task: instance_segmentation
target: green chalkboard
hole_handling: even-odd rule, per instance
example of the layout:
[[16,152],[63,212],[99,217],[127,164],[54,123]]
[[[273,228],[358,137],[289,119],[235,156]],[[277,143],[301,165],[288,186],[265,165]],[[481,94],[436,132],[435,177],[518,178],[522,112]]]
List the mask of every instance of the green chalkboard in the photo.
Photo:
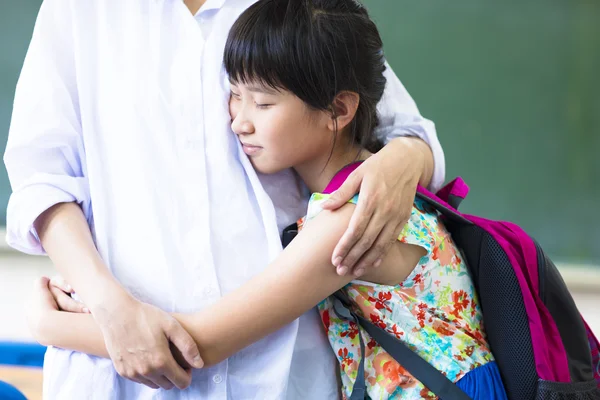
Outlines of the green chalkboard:
[[[37,13],[41,4],[41,0],[0,0],[0,150],[3,156],[8,134],[15,88],[31,36]],[[6,215],[6,208],[11,190],[3,162],[0,171],[0,226],[5,225]]]
[[[471,194],[464,204],[465,211],[519,223],[558,259],[600,265],[600,71],[600,0],[454,0],[364,0],[383,35],[386,54],[391,64],[417,102],[423,114],[436,122],[439,136],[446,153],[448,179],[460,174],[471,185]],[[4,143],[8,129],[14,88],[39,6],[40,0],[0,1],[0,143]],[[5,172],[0,170],[0,225],[5,221],[5,208],[10,191]]]
[[386,54],[396,72],[416,99],[422,113],[435,121],[440,139],[446,153],[447,179],[460,175],[471,185],[471,194],[464,204],[465,211],[518,222],[558,259],[600,264],[600,0],[543,0],[509,1],[485,0],[433,1],[365,0],[383,35]]

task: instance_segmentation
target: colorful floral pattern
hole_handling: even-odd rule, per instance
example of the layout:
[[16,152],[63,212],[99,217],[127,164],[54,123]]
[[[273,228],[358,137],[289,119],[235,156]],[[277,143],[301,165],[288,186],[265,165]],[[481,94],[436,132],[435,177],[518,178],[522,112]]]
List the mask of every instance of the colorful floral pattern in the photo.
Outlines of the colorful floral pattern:
[[[411,216],[398,240],[423,247],[427,252],[405,281],[395,286],[382,285],[361,281],[353,281],[343,289],[352,300],[354,311],[396,336],[453,381],[457,381],[468,372],[493,360],[485,338],[481,312],[470,274],[460,252],[434,210],[421,200],[416,199]],[[436,399],[437,397],[426,388],[388,354],[362,329],[354,323],[340,318],[334,313],[332,300],[326,299],[319,306],[321,317],[331,344],[339,360],[344,397],[349,398],[356,378],[360,354],[359,334],[363,338],[365,345],[365,378],[369,395],[372,400],[395,399]],[[311,196],[307,215],[299,224],[306,224],[322,210],[320,205],[330,195],[316,193]],[[359,197],[355,196],[351,201],[355,205]]]

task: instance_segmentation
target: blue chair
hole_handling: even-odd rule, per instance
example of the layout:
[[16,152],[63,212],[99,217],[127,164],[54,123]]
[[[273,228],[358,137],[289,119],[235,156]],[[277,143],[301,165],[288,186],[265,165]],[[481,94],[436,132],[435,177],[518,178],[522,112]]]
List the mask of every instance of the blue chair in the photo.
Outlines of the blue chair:
[[[10,342],[0,342],[0,365],[5,365],[27,367],[42,367],[46,348],[36,343]],[[27,400],[25,396],[17,389],[13,386],[0,380],[0,400]]]
[[27,400],[25,396],[17,389],[11,385],[7,383],[0,381],[0,399],[5,400]]
[[35,343],[11,342],[0,342],[0,365],[8,365],[32,367],[42,367],[46,347]]

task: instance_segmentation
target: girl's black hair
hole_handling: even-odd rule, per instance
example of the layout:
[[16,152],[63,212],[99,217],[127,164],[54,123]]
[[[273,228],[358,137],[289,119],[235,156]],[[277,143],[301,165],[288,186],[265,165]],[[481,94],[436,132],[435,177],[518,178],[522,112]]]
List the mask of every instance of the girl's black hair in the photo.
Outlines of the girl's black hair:
[[374,130],[378,123],[376,107],[383,94],[386,82],[383,73],[386,67],[379,32],[363,5],[354,0],[259,0],[240,16],[230,31],[225,48],[224,57],[225,68],[232,82],[248,83],[257,81],[273,88],[289,90],[313,109],[333,112],[332,103],[336,95],[343,91],[355,92],[361,97],[356,115],[350,126],[351,139],[372,152],[379,150],[382,145],[375,139]]

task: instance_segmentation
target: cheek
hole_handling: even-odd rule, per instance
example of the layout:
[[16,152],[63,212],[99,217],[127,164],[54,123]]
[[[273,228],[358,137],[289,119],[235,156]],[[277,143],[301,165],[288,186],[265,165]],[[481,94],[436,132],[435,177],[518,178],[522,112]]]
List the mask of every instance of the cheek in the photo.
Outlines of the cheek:
[[255,167],[263,172],[270,173],[274,171],[292,167],[310,160],[321,158],[331,150],[332,138],[330,132],[323,128],[319,120],[311,117],[305,113],[298,113],[296,109],[292,111],[287,110],[261,115],[261,118],[254,119],[256,132],[266,150],[263,156],[255,159]]
[[230,97],[229,104],[229,112],[231,120],[233,121],[237,115],[239,107],[239,106],[238,102],[231,98]]

